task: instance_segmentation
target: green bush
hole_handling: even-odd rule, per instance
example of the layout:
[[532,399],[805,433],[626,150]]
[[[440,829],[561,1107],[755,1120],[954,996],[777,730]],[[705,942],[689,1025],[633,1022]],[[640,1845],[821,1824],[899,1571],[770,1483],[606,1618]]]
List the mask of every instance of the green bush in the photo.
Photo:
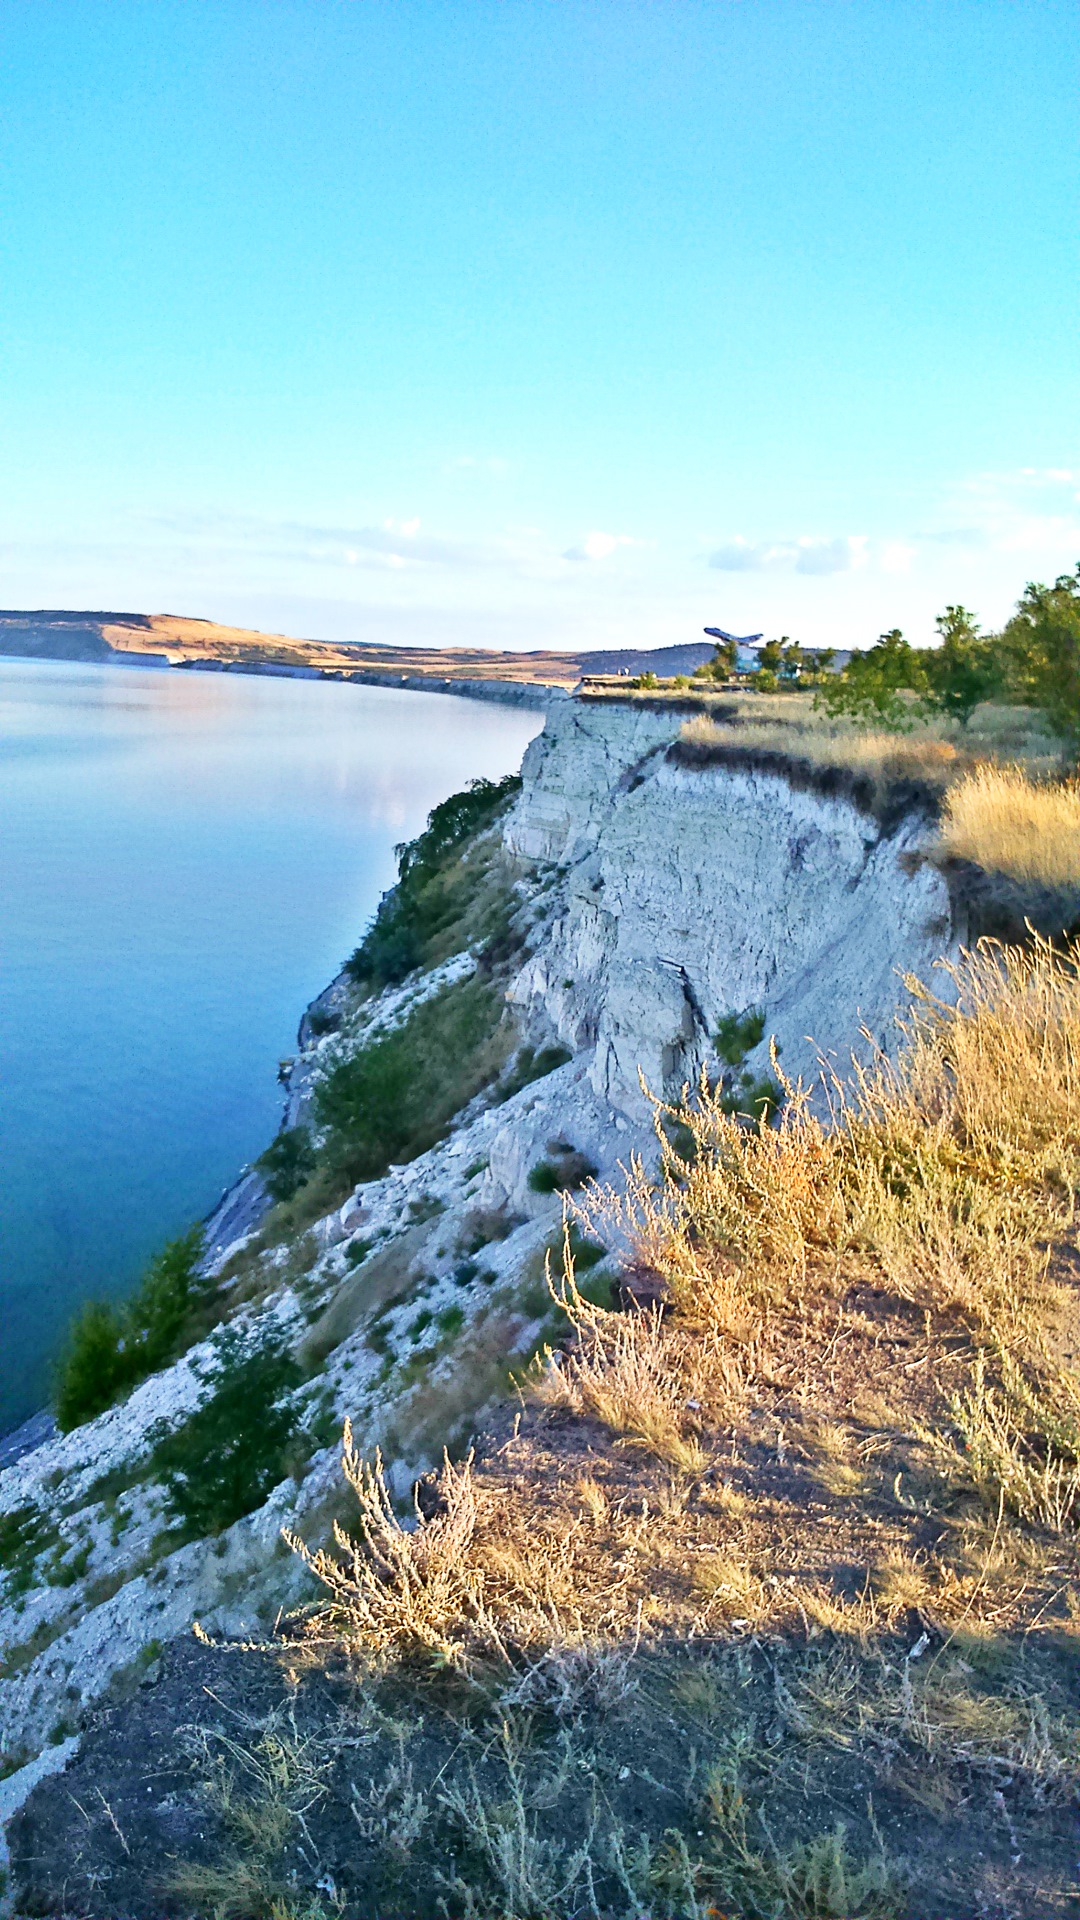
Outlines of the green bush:
[[722,1095],[720,1104],[723,1110],[732,1115],[739,1115],[763,1125],[778,1111],[784,1098],[782,1088],[768,1075],[756,1077],[747,1071],[742,1073],[735,1087]]
[[760,1009],[752,1008],[740,1015],[733,1013],[723,1016],[718,1025],[714,1041],[719,1058],[732,1067],[740,1066],[748,1053],[759,1044],[763,1036],[765,1023],[764,1012]]
[[124,1348],[124,1323],[121,1313],[105,1301],[88,1301],[70,1325],[65,1349],[58,1364],[54,1400],[55,1415],[59,1429],[65,1433],[93,1418],[110,1406],[135,1382]]
[[582,1235],[577,1223],[571,1223],[568,1236],[570,1255],[577,1273],[582,1274],[588,1272],[607,1258],[607,1250],[603,1245]]
[[203,1375],[209,1391],[183,1425],[169,1433],[160,1424],[153,1431],[152,1469],[165,1487],[177,1519],[192,1537],[220,1532],[260,1505],[286,1474],[301,1421],[288,1395],[300,1382],[300,1370],[281,1340],[270,1337],[251,1347],[234,1327],[220,1335],[212,1368]]
[[570,1050],[561,1045],[551,1045],[536,1051],[528,1046],[521,1049],[511,1069],[501,1082],[498,1091],[498,1100],[505,1101],[528,1085],[546,1076],[568,1062],[572,1057]]
[[432,810],[426,828],[414,841],[398,846],[398,884],[382,900],[367,935],[345,965],[353,981],[373,991],[402,981],[416,968],[431,961],[431,948],[440,934],[461,917],[483,875],[467,876],[458,869],[459,856],[470,841],[493,824],[500,811],[521,787],[517,775],[495,782],[479,778]]
[[347,1060],[339,1062],[316,1088],[314,1106],[317,1123],[330,1131],[323,1159],[354,1182],[380,1177],[392,1163],[409,1162],[443,1137],[456,1112],[495,1076],[504,1059],[510,1030],[502,1025],[504,1008],[497,988],[473,976],[448,987],[413,1010],[401,1027],[376,1039]]
[[254,1163],[262,1177],[267,1190],[275,1201],[286,1202],[292,1198],[314,1170],[315,1158],[308,1128],[301,1126],[281,1130],[269,1146]]
[[156,1370],[173,1359],[202,1332],[212,1287],[197,1270],[203,1244],[201,1228],[195,1228],[169,1243],[153,1258],[134,1296],[119,1308],[102,1301],[89,1301],[74,1319],[57,1367],[54,1404],[58,1427],[65,1432],[95,1417]]
[[8,1598],[14,1598],[24,1593],[33,1585],[35,1561],[48,1544],[51,1536],[47,1520],[40,1508],[31,1503],[0,1515],[0,1572],[7,1574]]
[[548,1149],[553,1158],[541,1160],[533,1167],[528,1177],[528,1186],[534,1193],[543,1194],[576,1190],[597,1172],[596,1167],[586,1156],[567,1144],[553,1144],[549,1142]]

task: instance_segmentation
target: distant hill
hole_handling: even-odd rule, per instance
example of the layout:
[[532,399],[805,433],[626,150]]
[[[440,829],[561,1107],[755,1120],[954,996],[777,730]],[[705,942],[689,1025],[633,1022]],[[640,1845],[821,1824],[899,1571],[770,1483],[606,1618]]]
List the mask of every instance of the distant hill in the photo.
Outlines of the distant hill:
[[176,666],[213,664],[238,670],[263,666],[336,674],[421,677],[443,680],[495,680],[572,687],[585,675],[654,672],[663,677],[688,672],[712,657],[713,647],[706,641],[662,648],[516,652],[479,649],[400,647],[322,641],[229,627],[196,618],[121,612],[46,610],[0,610],[0,654],[22,657],[96,661],[145,659]]

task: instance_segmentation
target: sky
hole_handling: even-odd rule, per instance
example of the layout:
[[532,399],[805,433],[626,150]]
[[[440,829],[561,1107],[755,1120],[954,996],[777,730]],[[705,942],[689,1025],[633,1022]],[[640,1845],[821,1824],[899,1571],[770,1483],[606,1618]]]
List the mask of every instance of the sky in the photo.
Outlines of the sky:
[[1049,579],[1080,561],[1077,157],[1080,3],[1067,0],[189,0],[0,0],[0,605],[169,611],[305,635],[383,643],[514,647],[649,646],[694,641],[707,623],[821,644],[864,645],[895,624],[921,644],[946,602],[963,601],[993,628],[1031,579]]

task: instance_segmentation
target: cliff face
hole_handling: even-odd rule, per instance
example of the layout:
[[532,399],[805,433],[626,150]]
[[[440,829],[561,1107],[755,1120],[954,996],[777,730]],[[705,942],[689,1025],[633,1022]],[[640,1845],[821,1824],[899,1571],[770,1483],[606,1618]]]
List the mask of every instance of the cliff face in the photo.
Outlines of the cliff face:
[[[320,1396],[332,1421],[351,1415],[361,1447],[383,1446],[398,1493],[438,1457],[445,1439],[462,1437],[548,1325],[543,1255],[561,1240],[559,1196],[536,1190],[536,1166],[571,1151],[613,1180],[629,1150],[655,1146],[638,1072],[655,1091],[675,1093],[704,1066],[720,1071],[714,1034],[724,1016],[761,1009],[764,1035],[746,1065],[765,1068],[769,1035],[776,1035],[786,1073],[812,1077],[819,1048],[843,1067],[862,1027],[889,1046],[906,969],[923,976],[953,940],[946,887],[934,869],[911,858],[923,828],[909,820],[890,836],[849,803],[794,790],[778,775],[681,766],[669,755],[679,718],[638,705],[563,701],[525,757],[522,793],[500,828],[524,957],[508,988],[520,1044],[538,1050],[561,1042],[570,1059],[508,1097],[476,1096],[439,1146],[363,1187],[289,1244],[260,1251],[242,1292],[225,1299],[239,1327],[280,1327],[303,1353],[306,1406]],[[0,1565],[0,1754],[17,1763],[76,1727],[119,1669],[136,1670],[148,1647],[200,1617],[209,1628],[251,1632],[301,1590],[294,1564],[273,1554],[283,1521],[311,1537],[323,1525],[337,1475],[337,1444],[325,1445],[257,1511],[216,1539],[169,1548],[161,1492],[148,1470],[152,1423],[181,1423],[197,1399],[203,1344],[115,1409],[0,1472],[0,1511],[45,1541],[15,1582]],[[328,1067],[448,981],[468,979],[479,963],[467,950],[430,975],[356,1007],[342,984],[320,1000],[341,1012],[336,1031],[308,1043],[294,1071],[294,1107]],[[219,1271],[245,1252],[244,1239],[216,1251]]]
[[564,875],[544,940],[519,977],[513,996],[527,1010],[543,1009],[566,1044],[588,1051],[590,1085],[618,1110],[640,1118],[639,1068],[653,1090],[674,1090],[716,1059],[710,1039],[723,1015],[761,1008],[766,1034],[749,1063],[765,1065],[769,1035],[776,1035],[786,1072],[813,1078],[820,1050],[844,1066],[862,1026],[887,1046],[896,1012],[905,999],[901,972],[925,974],[952,939],[948,891],[936,869],[909,858],[925,831],[917,820],[888,835],[850,803],[795,790],[779,775],[680,766],[667,755],[679,722],[660,713],[574,704],[553,715],[525,756],[525,791],[507,827],[508,844],[528,859],[557,863]]

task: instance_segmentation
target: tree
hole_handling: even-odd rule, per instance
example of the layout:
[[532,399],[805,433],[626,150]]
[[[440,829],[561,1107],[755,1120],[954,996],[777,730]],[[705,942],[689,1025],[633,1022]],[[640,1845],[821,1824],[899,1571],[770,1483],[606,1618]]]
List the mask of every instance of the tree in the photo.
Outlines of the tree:
[[276,1202],[288,1202],[314,1171],[315,1157],[309,1131],[305,1126],[282,1129],[255,1162],[268,1192]]
[[193,1312],[205,1299],[208,1284],[197,1268],[204,1243],[201,1229],[197,1227],[166,1244],[151,1262],[129,1307],[126,1345],[130,1348],[132,1369],[141,1377],[174,1357]]
[[900,629],[892,629],[882,635],[873,648],[853,654],[846,668],[818,692],[814,703],[834,715],[845,714],[869,720],[903,731],[911,725],[912,703],[901,698],[905,692],[924,693],[927,686],[924,658],[905,640]]
[[116,1310],[105,1301],[89,1301],[71,1325],[66,1348],[58,1364],[55,1403],[56,1423],[62,1432],[68,1432],[102,1412],[121,1394],[131,1380],[131,1367],[124,1350],[122,1319]]
[[101,1300],[87,1303],[72,1324],[56,1373],[55,1406],[58,1425],[65,1432],[96,1416],[159,1367],[171,1361],[195,1336],[200,1319],[214,1286],[198,1269],[203,1247],[202,1229],[198,1227],[166,1244],[151,1261],[134,1295],[119,1308]]
[[936,622],[941,644],[924,656],[928,690],[923,703],[929,711],[941,713],[966,727],[976,706],[1002,692],[1003,670],[1000,646],[992,639],[980,637],[978,624],[971,613],[961,605],[948,605]]
[[737,662],[737,647],[733,640],[716,641],[712,659],[694,670],[693,677],[712,680],[723,683],[728,680],[735,670]]
[[166,1488],[177,1516],[192,1536],[221,1531],[262,1504],[287,1471],[287,1453],[300,1421],[290,1393],[300,1382],[300,1370],[282,1341],[271,1336],[257,1346],[247,1345],[237,1329],[229,1327],[219,1337],[213,1372],[202,1374],[209,1390],[190,1417],[171,1433],[161,1423],[152,1429],[154,1470]]
[[1054,731],[1080,746],[1080,565],[1073,574],[1059,576],[1052,587],[1030,582],[1012,618],[1000,638],[1000,653],[1009,693],[1021,702],[1042,709]]

